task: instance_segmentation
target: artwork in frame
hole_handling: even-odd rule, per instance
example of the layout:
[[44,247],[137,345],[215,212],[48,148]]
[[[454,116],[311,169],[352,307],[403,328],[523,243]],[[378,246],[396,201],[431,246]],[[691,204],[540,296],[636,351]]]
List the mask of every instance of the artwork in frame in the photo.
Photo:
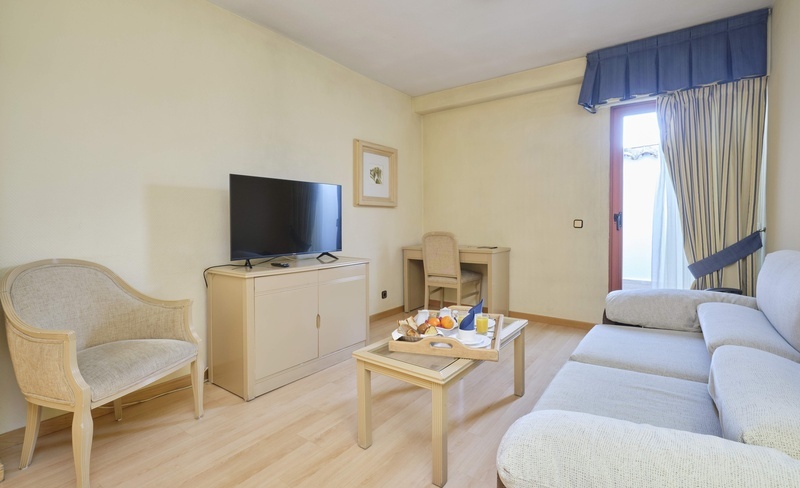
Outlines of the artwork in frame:
[[354,205],[359,206],[374,206],[397,207],[397,150],[392,148],[360,140],[354,139],[354,186],[355,190]]

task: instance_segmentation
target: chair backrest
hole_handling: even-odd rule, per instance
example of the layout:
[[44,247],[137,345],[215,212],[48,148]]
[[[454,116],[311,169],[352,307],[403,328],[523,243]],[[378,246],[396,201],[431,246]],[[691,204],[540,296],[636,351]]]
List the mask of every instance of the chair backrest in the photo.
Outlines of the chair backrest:
[[447,232],[429,232],[424,235],[422,241],[423,266],[426,277],[432,276],[460,278],[460,266],[458,244],[454,234]]
[[146,338],[148,329],[154,330],[162,326],[163,318],[157,318],[153,313],[153,308],[142,301],[135,291],[109,270],[93,263],[70,260],[52,260],[37,262],[15,268],[5,280],[3,305],[7,314],[11,311],[29,327],[50,330],[75,330],[77,350],[109,342],[138,338]]

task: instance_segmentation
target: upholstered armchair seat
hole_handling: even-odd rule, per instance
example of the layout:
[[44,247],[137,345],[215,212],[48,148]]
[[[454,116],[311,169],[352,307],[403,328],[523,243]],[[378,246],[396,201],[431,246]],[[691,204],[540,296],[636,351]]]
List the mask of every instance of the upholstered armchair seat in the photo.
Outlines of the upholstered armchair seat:
[[78,367],[83,378],[90,387],[92,402],[101,402],[108,398],[114,397],[118,392],[136,388],[143,378],[153,377],[158,379],[197,356],[197,346],[188,342],[171,339],[142,339],[112,342],[85,349],[77,354]]
[[19,469],[25,469],[31,462],[38,434],[42,406],[73,412],[72,434],[77,483],[79,487],[89,487],[89,466],[93,429],[91,409],[113,401],[116,419],[121,419],[122,397],[186,366],[190,366],[196,419],[203,415],[202,386],[204,368],[199,355],[199,340],[191,327],[191,304],[190,300],[164,301],[148,297],[133,289],[107,268],[90,262],[71,260],[46,260],[13,268],[3,279],[0,290],[0,299],[6,318],[6,329],[11,360],[20,389],[28,404],[25,435]]

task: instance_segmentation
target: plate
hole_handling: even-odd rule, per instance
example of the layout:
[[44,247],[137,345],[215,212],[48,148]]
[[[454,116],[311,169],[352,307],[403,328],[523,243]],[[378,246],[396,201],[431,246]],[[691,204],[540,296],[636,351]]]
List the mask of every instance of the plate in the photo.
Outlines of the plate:
[[456,327],[451,328],[453,329],[446,329],[441,327],[437,327],[437,330],[443,335],[448,337],[456,335],[458,328]]
[[491,342],[491,338],[487,336],[481,335],[477,335],[474,341],[469,341],[469,342],[459,339],[458,340],[466,346],[474,348],[482,348],[488,346]]

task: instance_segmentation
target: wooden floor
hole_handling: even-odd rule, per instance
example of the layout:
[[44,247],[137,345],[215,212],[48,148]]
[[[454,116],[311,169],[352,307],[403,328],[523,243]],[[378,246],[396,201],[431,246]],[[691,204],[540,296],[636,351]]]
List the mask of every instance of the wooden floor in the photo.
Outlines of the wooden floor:
[[[373,445],[365,451],[357,446],[355,361],[349,360],[247,402],[210,383],[205,385],[205,417],[194,421],[191,391],[182,391],[124,409],[122,422],[115,422],[112,414],[96,419],[91,460],[91,479],[93,488],[130,487],[294,487],[431,487],[431,392],[374,373],[373,378]],[[521,399],[513,395],[513,347],[505,348],[499,363],[484,363],[449,390],[449,487],[495,487],[495,454],[501,437],[514,420],[529,412],[546,386],[587,331],[569,327],[532,323],[526,331],[526,394]],[[23,487],[49,488],[76,486],[69,429],[39,438],[32,465],[24,471],[16,469],[21,445],[0,451],[6,478],[0,488]],[[386,318],[372,326],[372,341],[387,337],[401,315]]]

